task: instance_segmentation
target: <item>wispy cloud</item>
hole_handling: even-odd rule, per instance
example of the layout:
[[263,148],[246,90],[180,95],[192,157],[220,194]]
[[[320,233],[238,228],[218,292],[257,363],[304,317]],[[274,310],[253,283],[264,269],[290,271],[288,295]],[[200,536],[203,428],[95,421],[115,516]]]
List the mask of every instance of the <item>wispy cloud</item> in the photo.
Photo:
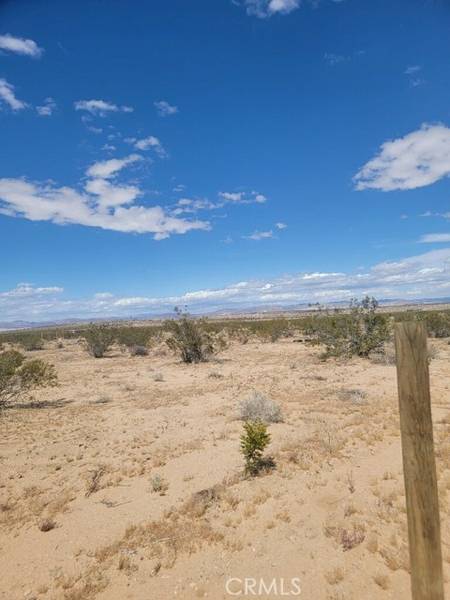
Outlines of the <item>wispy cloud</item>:
[[87,176],[92,177],[109,178],[117,173],[125,167],[129,165],[142,160],[142,156],[136,154],[132,154],[122,159],[115,159],[117,158],[97,162],[90,166],[87,171]]
[[349,300],[353,297],[361,297],[367,294],[382,299],[410,299],[427,297],[444,298],[450,296],[450,247],[395,261],[381,262],[367,269],[349,273],[306,271],[271,279],[241,281],[222,288],[188,291],[176,296],[155,297],[151,296],[119,296],[103,291],[83,300],[67,298],[60,286],[36,287],[29,284],[21,284],[12,290],[0,292],[0,310],[3,320],[24,319],[40,320],[73,317],[101,317],[166,312],[176,305],[187,305],[190,311],[196,312],[228,308],[262,307],[275,304],[285,306],[315,302],[324,303]]
[[53,98],[49,97],[45,99],[43,104],[39,106],[36,106],[36,110],[39,116],[51,116],[56,109],[56,104]]
[[267,200],[266,196],[257,191],[253,191],[249,193],[245,192],[219,192],[218,196],[224,201],[229,202],[233,204],[250,204],[257,203],[261,204],[266,202]]
[[38,46],[33,40],[13,36],[10,34],[0,35],[0,50],[6,51],[35,58],[39,58],[43,54],[43,49]]
[[103,100],[97,100],[94,99],[90,100],[79,100],[74,103],[75,110],[79,111],[83,111],[87,112],[92,115],[104,117],[109,113],[113,113],[122,112],[128,113],[133,112],[133,108],[129,106],[119,106],[113,103]]
[[154,105],[156,109],[159,116],[164,117],[168,116],[173,115],[179,112],[179,110],[177,106],[169,104],[166,100],[161,100],[159,101],[154,102]]
[[149,136],[141,139],[133,138],[126,138],[125,141],[133,145],[137,149],[141,151],[152,149],[162,158],[168,155],[167,154],[160,141],[157,137],[153,136]]
[[25,109],[28,105],[25,102],[18,99],[15,94],[15,89],[13,85],[7,82],[5,78],[0,78],[0,101],[8,105],[12,110],[16,111]]
[[409,83],[412,87],[417,87],[426,83],[420,75],[422,68],[420,65],[413,65],[407,67],[404,72],[408,79]]
[[346,61],[348,59],[345,56],[332,53],[325,53],[324,55],[324,59],[327,64],[331,66],[334,66],[338,64]]
[[286,224],[282,222],[277,222],[276,224],[275,222],[275,227],[279,230],[283,230],[287,228],[287,224]]
[[244,0],[244,4],[246,8],[247,14],[255,16],[259,18],[266,18],[278,14],[287,14],[299,8],[300,4],[300,0]]
[[432,234],[428,234],[421,236],[420,240],[418,240],[422,243],[446,243],[450,242],[450,233],[434,233]]
[[450,129],[442,124],[431,125],[424,123],[419,130],[410,133],[403,137],[383,143],[377,156],[364,165],[354,178],[355,185],[357,190],[376,189],[384,191],[413,189],[429,185],[450,174]]
[[126,185],[116,181],[117,174],[127,166],[143,159],[138,155],[131,155],[122,159],[115,159],[94,163],[86,172],[87,177],[82,190],[69,187],[57,187],[52,183],[45,184],[32,182],[22,179],[0,179],[0,213],[12,217],[23,218],[33,221],[49,221],[59,225],[75,224],[115,231],[133,233],[152,233],[156,240],[164,239],[173,234],[183,234],[193,230],[209,230],[211,225],[206,221],[180,218],[168,213],[160,206],[149,206],[142,204],[136,204],[136,199],[145,194],[137,185]]
[[247,239],[255,241],[259,241],[265,239],[272,239],[274,236],[272,229],[267,231],[256,231],[251,234],[247,236],[243,236],[245,240],[246,239]]

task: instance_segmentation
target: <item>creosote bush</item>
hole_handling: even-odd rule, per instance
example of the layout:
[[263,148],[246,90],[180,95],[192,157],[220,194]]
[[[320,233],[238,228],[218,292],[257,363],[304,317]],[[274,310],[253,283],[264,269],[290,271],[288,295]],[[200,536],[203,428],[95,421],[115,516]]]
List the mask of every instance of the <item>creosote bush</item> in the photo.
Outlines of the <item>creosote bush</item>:
[[241,451],[245,460],[245,474],[252,476],[256,476],[267,463],[263,458],[263,453],[265,449],[270,442],[270,435],[267,431],[267,425],[261,421],[248,421],[244,423],[244,432],[241,437]]
[[44,349],[44,339],[37,334],[35,335],[31,334],[20,343],[25,351],[36,351]]
[[179,354],[184,363],[197,363],[207,361],[216,350],[213,334],[206,331],[204,320],[194,320],[186,313],[181,312],[177,307],[175,311],[178,316],[178,320],[171,320],[166,322],[166,326],[171,336],[165,341],[171,350]]
[[258,420],[267,423],[277,423],[283,420],[280,406],[276,403],[259,392],[253,392],[250,397],[240,402],[239,409],[240,418],[245,421],[256,421]]
[[24,356],[19,352],[14,350],[11,350],[0,353],[0,408],[4,406],[9,402],[17,399],[34,389],[39,388],[56,385],[57,381],[56,373],[53,365],[47,363],[40,359],[26,360]]
[[88,351],[94,358],[102,358],[115,341],[116,336],[113,328],[106,324],[97,324],[91,323],[83,333],[83,336],[86,342]]
[[350,312],[346,314],[323,315],[319,312],[314,321],[310,323],[306,332],[310,337],[312,342],[321,344],[325,346],[325,351],[322,356],[326,358],[331,356],[348,358],[355,356],[367,358],[371,353],[380,351],[385,343],[390,337],[390,326],[388,316],[377,314],[378,304],[377,299],[366,297],[360,301],[353,299],[350,304]]

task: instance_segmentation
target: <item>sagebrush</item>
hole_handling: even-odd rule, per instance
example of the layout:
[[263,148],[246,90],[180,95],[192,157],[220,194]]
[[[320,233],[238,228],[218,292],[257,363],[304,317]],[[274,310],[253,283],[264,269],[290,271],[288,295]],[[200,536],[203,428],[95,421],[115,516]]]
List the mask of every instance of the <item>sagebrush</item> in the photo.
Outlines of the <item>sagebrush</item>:
[[277,423],[283,420],[280,406],[276,403],[259,392],[253,392],[250,397],[240,402],[239,407],[239,414],[241,419],[247,421],[262,421],[266,423]]

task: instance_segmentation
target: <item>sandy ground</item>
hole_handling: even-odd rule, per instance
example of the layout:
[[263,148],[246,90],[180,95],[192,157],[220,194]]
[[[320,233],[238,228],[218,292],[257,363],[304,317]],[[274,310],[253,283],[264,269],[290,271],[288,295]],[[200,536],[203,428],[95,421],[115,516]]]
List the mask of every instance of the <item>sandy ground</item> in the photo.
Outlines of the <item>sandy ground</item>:
[[[313,600],[410,599],[406,526],[394,366],[356,359],[346,363],[320,362],[317,350],[291,340],[274,343],[234,344],[210,363],[188,366],[161,350],[146,357],[131,357],[117,349],[104,359],[92,359],[76,341],[65,341],[63,349],[50,342],[46,349],[29,355],[49,360],[56,366],[60,386],[35,394],[37,404],[6,409],[0,417],[0,598],[7,600],[25,599],[76,600],[151,600],[209,598],[218,600],[244,596],[246,579],[278,586],[267,595],[261,587],[247,589],[247,596],[260,598],[297,597]],[[438,464],[446,592],[450,594],[450,530],[449,507],[450,475],[450,347],[446,341],[431,341],[438,354],[431,364],[433,410]],[[284,422],[270,425],[272,440],[268,452],[276,462],[276,469],[255,479],[244,479],[238,441],[243,427],[236,407],[256,389],[282,405]],[[301,587],[301,595],[294,596],[293,577]]]

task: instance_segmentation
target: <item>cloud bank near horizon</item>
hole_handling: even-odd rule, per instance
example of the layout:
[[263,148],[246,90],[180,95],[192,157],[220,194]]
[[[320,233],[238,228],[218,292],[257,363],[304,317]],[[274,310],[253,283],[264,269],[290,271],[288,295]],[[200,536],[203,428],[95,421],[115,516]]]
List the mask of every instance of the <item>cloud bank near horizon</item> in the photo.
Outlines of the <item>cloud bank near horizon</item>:
[[26,320],[39,321],[76,318],[89,318],[128,317],[171,312],[175,305],[185,305],[193,313],[235,308],[262,307],[275,304],[282,306],[317,302],[325,304],[336,301],[345,301],[368,294],[381,299],[413,299],[430,297],[430,289],[434,298],[450,297],[450,247],[398,260],[379,263],[367,269],[349,273],[337,272],[305,272],[289,275],[284,275],[274,279],[242,281],[222,288],[188,291],[178,296],[159,297],[147,296],[118,296],[106,291],[96,293],[91,297],[83,300],[67,298],[64,289],[59,286],[37,287],[29,283],[18,284],[14,289],[0,293],[0,313],[2,321]]

